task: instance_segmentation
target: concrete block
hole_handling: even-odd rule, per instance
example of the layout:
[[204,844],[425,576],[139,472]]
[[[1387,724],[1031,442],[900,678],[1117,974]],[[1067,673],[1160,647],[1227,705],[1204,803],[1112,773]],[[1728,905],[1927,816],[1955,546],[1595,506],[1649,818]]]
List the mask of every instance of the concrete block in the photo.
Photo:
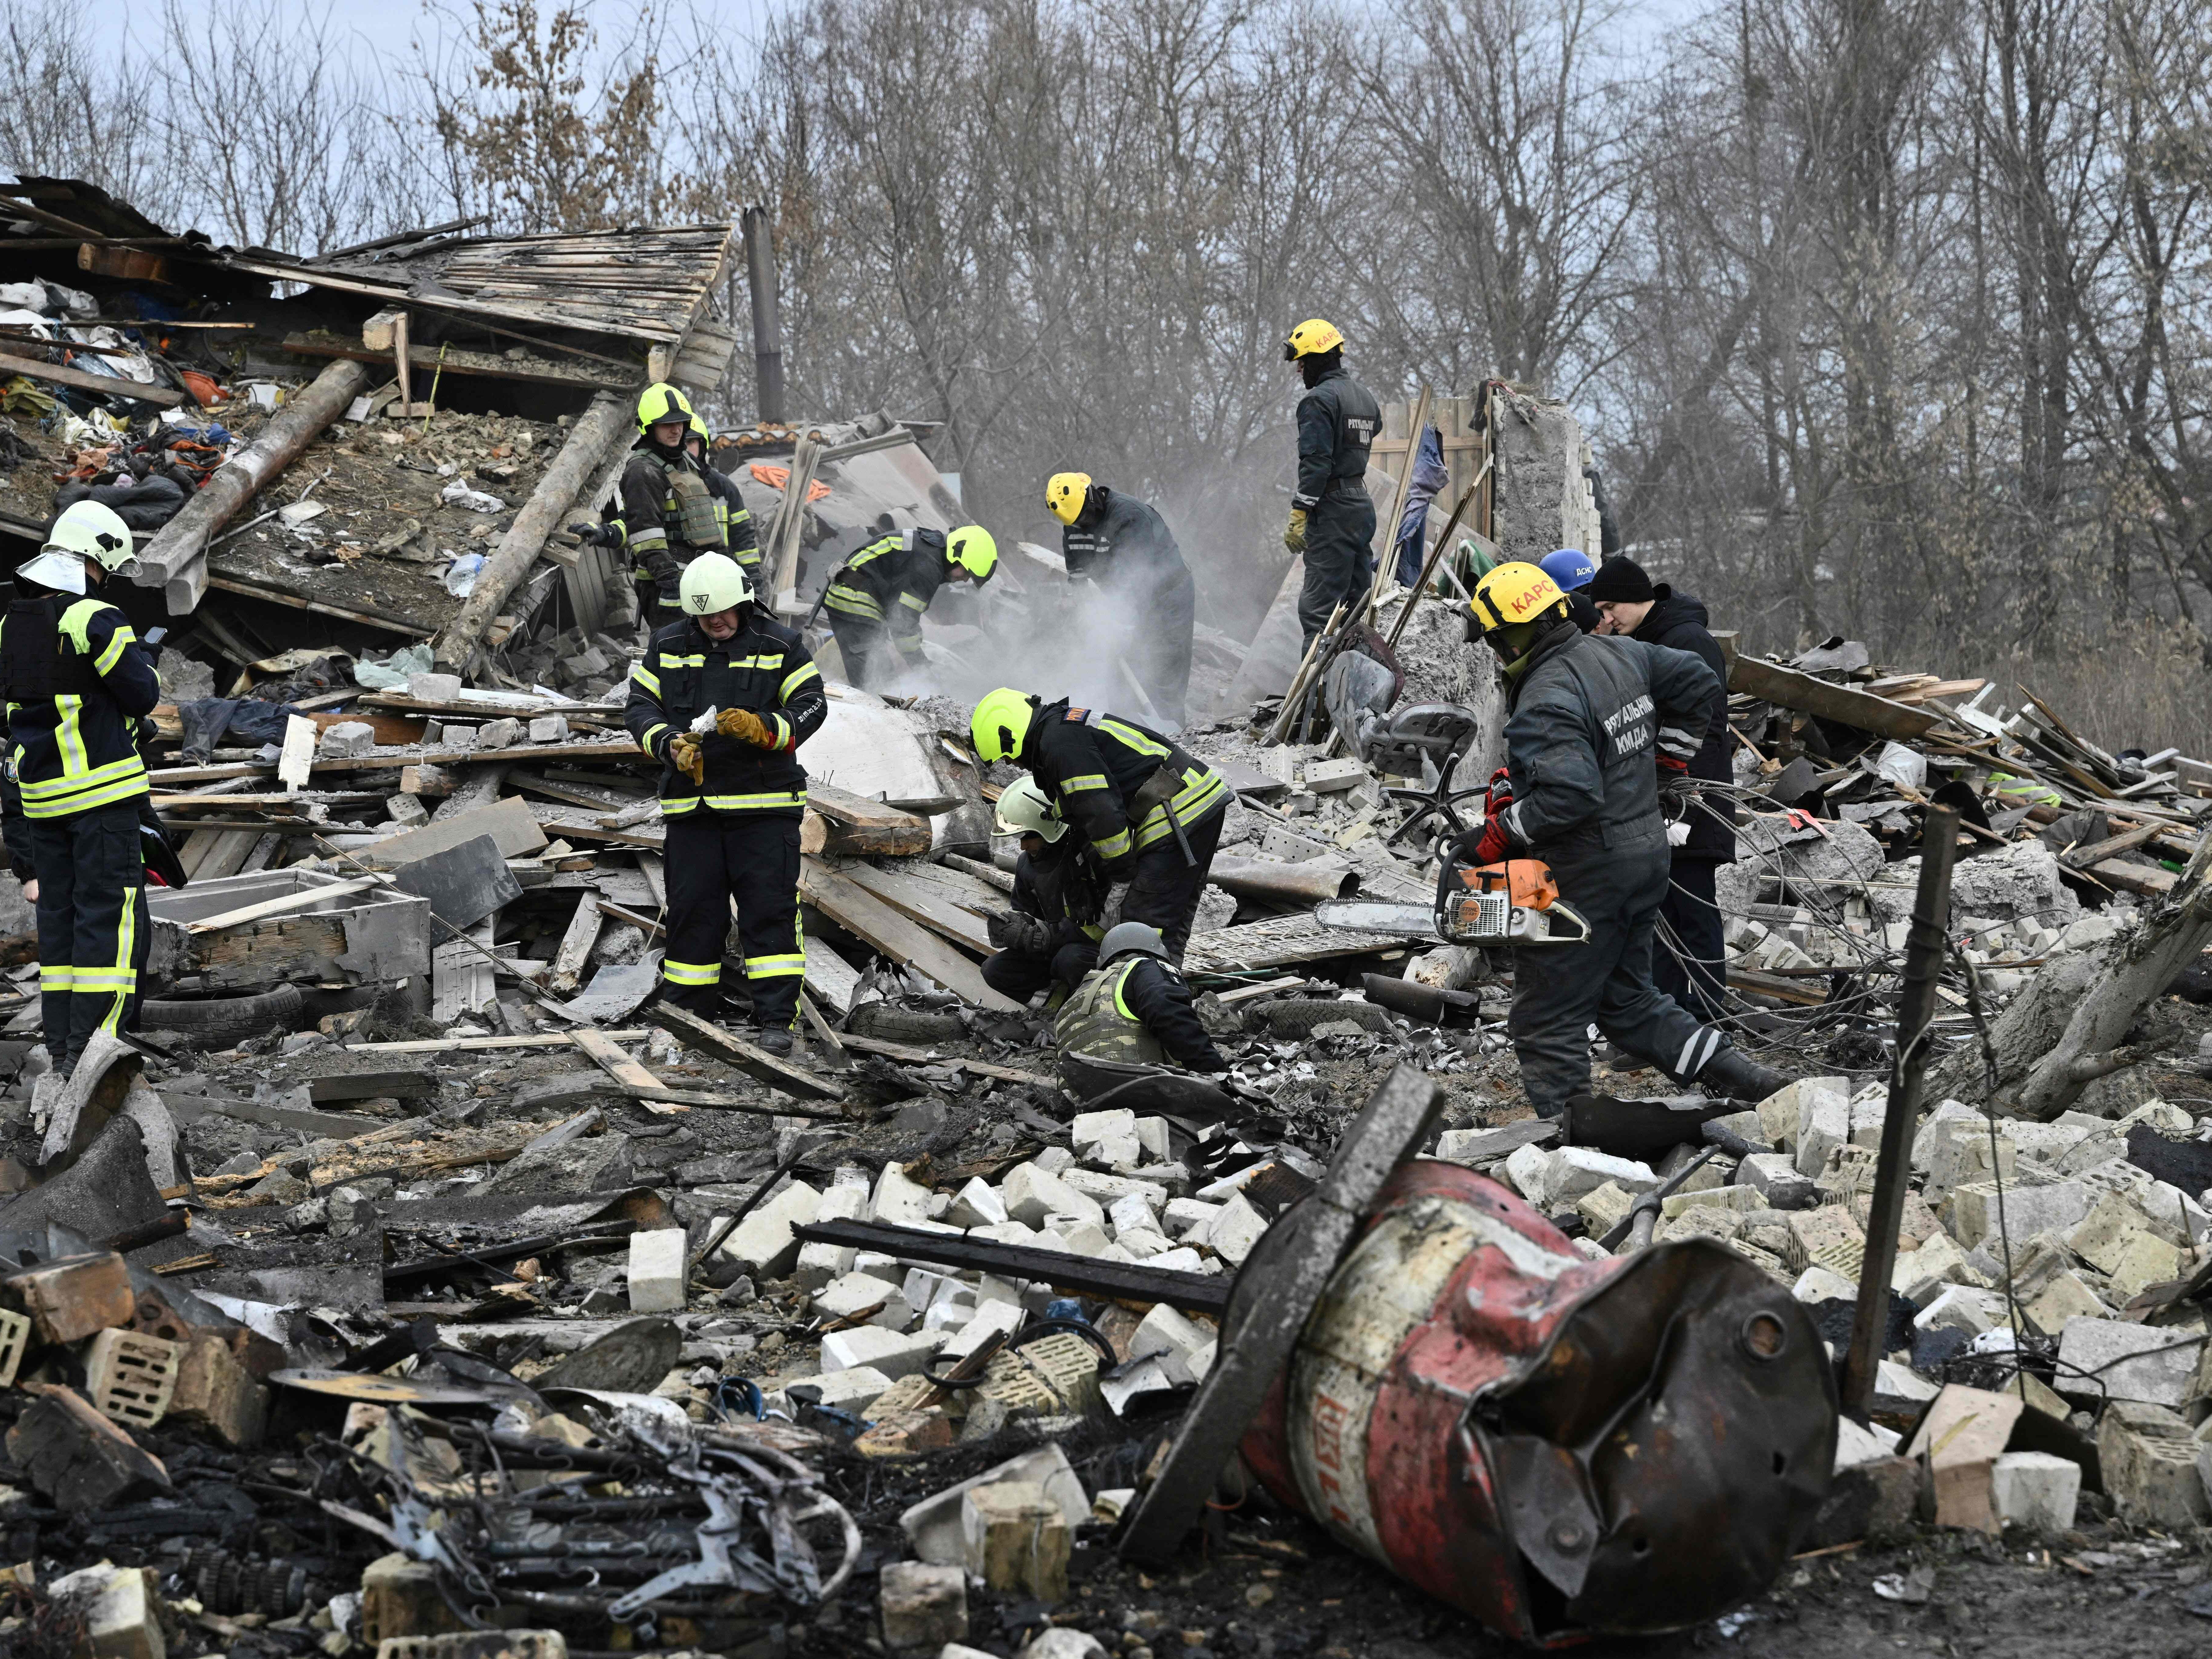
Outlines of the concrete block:
[[[1848,1125],[1849,1079],[1839,1076],[1825,1076],[1797,1079],[1757,1105],[1762,1128],[1761,1139],[1771,1146],[1796,1152],[1801,1146],[1802,1130],[1818,1105],[1832,1098],[1845,1106],[1844,1127]],[[1816,1173],[1820,1165],[1817,1162],[1808,1174]]]
[[173,1400],[184,1353],[181,1344],[138,1331],[112,1328],[95,1334],[82,1354],[86,1375],[85,1395],[95,1409],[113,1421],[140,1431],[161,1422]]
[[363,1642],[378,1646],[393,1640],[458,1633],[467,1629],[439,1589],[437,1570],[432,1564],[415,1561],[397,1553],[377,1559],[363,1571],[361,1580],[361,1632]]
[[79,1341],[102,1329],[128,1324],[136,1311],[136,1299],[123,1257],[111,1251],[61,1257],[0,1277],[0,1300],[29,1317],[40,1338],[47,1342],[64,1345]]
[[1224,1206],[1187,1197],[1171,1200],[1163,1207],[1162,1217],[1170,1237],[1181,1239],[1209,1227]]
[[971,1489],[962,1496],[962,1532],[965,1570],[994,1591],[1016,1594],[1051,1603],[1066,1600],[1072,1535],[1067,1521],[1038,1482],[1006,1481]]
[[823,1287],[811,1299],[811,1312],[827,1320],[860,1319],[863,1323],[892,1331],[903,1331],[914,1322],[914,1310],[899,1285],[858,1272],[847,1273]]
[[1127,1231],[1158,1232],[1158,1219],[1154,1208],[1141,1194],[1131,1193],[1116,1199],[1107,1208],[1107,1218],[1116,1237]]
[[862,1365],[792,1380],[784,1385],[786,1392],[802,1387],[818,1388],[823,1406],[863,1414],[892,1386],[894,1379],[873,1366]]
[[853,1329],[835,1332],[823,1338],[821,1346],[821,1364],[826,1373],[866,1365],[873,1368],[894,1381],[920,1370],[946,1340],[941,1332],[901,1333],[874,1325],[865,1325]]
[[930,1189],[909,1179],[896,1163],[887,1163],[878,1175],[872,1194],[867,1219],[899,1226],[913,1226],[930,1221]]
[[2121,1518],[2135,1525],[2178,1531],[2212,1522],[2212,1499],[2197,1469],[2197,1452],[2186,1420],[2173,1411],[2148,1402],[2116,1400],[2106,1408],[2098,1427],[2097,1440],[2103,1484]]
[[2077,1273],[2067,1269],[2052,1275],[2033,1298],[2023,1304],[2022,1311],[2045,1335],[2059,1337],[2072,1322],[2081,1319],[2109,1319],[2112,1311]]
[[1241,1266],[1271,1224],[1240,1193],[1232,1196],[1205,1234],[1205,1243],[1218,1256],[1233,1265]]
[[1166,1119],[1157,1115],[1136,1117],[1133,1128],[1148,1164],[1165,1164],[1171,1157],[1170,1127]]
[[463,751],[472,751],[477,746],[477,729],[475,726],[445,723],[440,728],[437,743],[445,749]]
[[2148,1232],[2139,1232],[2126,1243],[2108,1275],[2113,1298],[2123,1306],[2153,1285],[2170,1282],[2188,1276],[2181,1251],[2164,1239]]
[[1156,1304],[1132,1334],[1128,1350],[1132,1361],[1151,1356],[1160,1357],[1171,1382],[1181,1383],[1198,1380],[1192,1369],[1194,1359],[1215,1341],[1213,1334],[1166,1304]]
[[463,685],[460,675],[434,672],[423,672],[410,675],[408,683],[408,696],[422,702],[453,702],[458,700]]
[[[811,1294],[854,1269],[856,1251],[854,1247],[809,1242],[800,1245],[790,1278]],[[856,1188],[838,1179],[821,1195],[811,1222],[862,1218],[870,1196],[866,1187]]]
[[630,1310],[641,1313],[680,1311],[686,1304],[687,1255],[686,1231],[681,1228],[634,1232],[629,1238],[627,1277]]
[[210,1432],[234,1449],[258,1445],[264,1435],[270,1401],[268,1389],[255,1381],[222,1337],[197,1330],[185,1348],[167,1415],[171,1423]]
[[1811,1203],[1814,1195],[1814,1182],[1798,1171],[1793,1154],[1779,1152],[1756,1154],[1743,1159],[1737,1170],[1737,1181],[1762,1193],[1768,1207],[1786,1210],[1800,1209]]
[[1660,1183],[1657,1176],[1643,1162],[1614,1157],[1585,1146],[1562,1146],[1553,1154],[1549,1174],[1548,1207],[1554,1210],[1570,1206],[1583,1194],[1610,1181],[1633,1197],[1650,1191]]
[[1174,1248],[1171,1241],[1160,1232],[1131,1230],[1115,1234],[1115,1245],[1134,1261],[1146,1261],[1164,1254]]
[[791,1230],[794,1225],[809,1224],[817,1218],[823,1194],[805,1182],[796,1181],[756,1207],[724,1242],[716,1253],[757,1279],[784,1277],[795,1264],[799,1246]]
[[1609,1180],[1577,1200],[1574,1207],[1583,1220],[1589,1237],[1602,1238],[1610,1230],[1629,1216],[1634,1200],[1616,1183]]
[[969,1229],[1002,1223],[1009,1218],[999,1191],[980,1177],[974,1177],[958,1190],[940,1218],[955,1226]]
[[1103,1222],[1104,1212],[1101,1204],[1033,1162],[1016,1166],[1005,1178],[1000,1193],[1010,1217],[1033,1227],[1042,1227],[1046,1217],[1052,1214],[1075,1214],[1094,1222]]
[[1110,1247],[1111,1238],[1103,1225],[1077,1217],[1054,1217],[1050,1230],[1059,1231],[1069,1252],[1088,1257],[1099,1257]]
[[1158,1181],[1139,1178],[1133,1175],[1076,1167],[1068,1169],[1059,1177],[1067,1187],[1089,1197],[1105,1207],[1123,1196],[1133,1194],[1143,1197],[1156,1208],[1167,1202],[1171,1194],[1169,1186]]
[[403,830],[420,827],[429,820],[429,812],[416,795],[399,793],[386,799],[386,805],[387,821]]
[[1011,1334],[1021,1326],[1026,1311],[1018,1302],[1009,1299],[991,1298],[980,1300],[972,1318],[945,1340],[939,1352],[950,1360],[963,1359],[984,1344],[993,1334]]
[[374,727],[367,722],[344,720],[323,728],[318,739],[317,754],[319,758],[349,758],[368,755],[375,746]]
[[2073,1528],[2081,1478],[2081,1465],[2067,1459],[2039,1452],[2013,1451],[2001,1454],[1993,1463],[1993,1494],[1999,1521],[2039,1536],[2056,1537]]
[[1967,1122],[1985,1127],[1987,1121],[1984,1115],[1960,1101],[1946,1098],[1927,1112],[1915,1134],[1911,1146],[1911,1166],[1917,1172],[1927,1173],[1934,1147],[1938,1139],[1948,1138],[1951,1132],[1946,1126],[1955,1123]]
[[[1850,1141],[1850,1098],[1842,1087],[1808,1089],[1801,1096],[1801,1111],[1796,1130],[1796,1167],[1807,1178],[1817,1177],[1835,1150]],[[1842,1082],[1838,1079],[1814,1079],[1816,1083]]]
[[477,748],[480,750],[495,750],[507,748],[520,739],[523,729],[521,720],[510,717],[486,721],[477,728]]
[[1076,1114],[1070,1125],[1071,1139],[1076,1159],[1080,1162],[1100,1161],[1091,1158],[1092,1149],[1103,1140],[1134,1139],[1136,1113],[1126,1108]]
[[2065,1240],[2069,1249],[2100,1272],[2109,1275],[2118,1269],[2135,1238],[2155,1231],[2151,1218],[2128,1193],[2108,1192],[2096,1201],[2081,1222],[2069,1232]]
[[116,1567],[104,1561],[55,1579],[43,1588],[53,1599],[90,1597],[82,1611],[85,1626],[76,1651],[88,1659],[166,1659],[166,1644],[160,1622],[160,1601],[155,1589],[158,1575],[151,1569]]
[[1790,1212],[1788,1224],[1793,1243],[1792,1264],[1802,1268],[1828,1247],[1839,1246],[1863,1248],[1863,1231],[1847,1210],[1839,1206],[1822,1206],[1816,1208]]
[[1068,1149],[1055,1146],[1047,1146],[1030,1161],[1039,1169],[1049,1174],[1062,1175],[1070,1170],[1077,1161]]
[[1702,1188],[1686,1186],[1662,1200],[1662,1215],[1672,1218],[1695,1208],[1717,1207],[1744,1214],[1769,1208],[1765,1193],[1749,1185],[1724,1185],[1717,1183]]
[[884,1644],[894,1653],[935,1656],[946,1644],[957,1642],[969,1633],[965,1574],[961,1567],[902,1560],[884,1565],[879,1573],[879,1618]]
[[1791,1296],[1801,1303],[1813,1304],[1833,1300],[1856,1301],[1856,1283],[1820,1266],[1809,1266],[1801,1273],[1791,1287]]
[[1547,1212],[1550,1200],[1551,1152],[1532,1145],[1516,1147],[1505,1159],[1504,1172],[1508,1181],[1536,1210]]
[[1916,1328],[1924,1331],[1958,1329],[1977,1337],[2004,1322],[2007,1316],[2003,1297],[1996,1292],[1963,1285],[1950,1285],[1913,1319]]
[[2115,1319],[2076,1318],[2066,1324],[2060,1337],[2058,1372],[2054,1387],[2070,1397],[2139,1401],[2178,1409],[2188,1402],[2202,1344],[2179,1346],[2188,1333]]
[[1953,1188],[1940,1211],[1948,1231],[1967,1249],[1987,1242],[1996,1254],[2001,1207],[2004,1231],[2016,1251],[2039,1232],[2069,1232],[2087,1217],[2095,1199],[2090,1187],[2075,1179],[2038,1186],[2006,1183],[2001,1192],[1996,1182],[1977,1181]]
[[533,744],[556,743],[567,740],[570,735],[570,728],[565,715],[558,714],[533,716],[528,723],[528,740]]

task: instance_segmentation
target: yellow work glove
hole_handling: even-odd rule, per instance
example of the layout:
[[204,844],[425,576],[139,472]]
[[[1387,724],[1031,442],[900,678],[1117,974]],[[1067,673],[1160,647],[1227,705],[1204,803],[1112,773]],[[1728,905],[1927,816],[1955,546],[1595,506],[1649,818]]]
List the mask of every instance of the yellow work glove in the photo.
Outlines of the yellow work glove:
[[1285,549],[1294,556],[1302,556],[1306,544],[1306,511],[1294,508],[1290,514],[1283,539]]
[[775,737],[759,715],[750,710],[740,708],[722,709],[717,716],[716,729],[721,735],[734,738],[757,747],[770,748],[775,746]]
[[670,738],[667,752],[677,770],[691,780],[695,785],[702,787],[705,760],[700,739],[688,732]]

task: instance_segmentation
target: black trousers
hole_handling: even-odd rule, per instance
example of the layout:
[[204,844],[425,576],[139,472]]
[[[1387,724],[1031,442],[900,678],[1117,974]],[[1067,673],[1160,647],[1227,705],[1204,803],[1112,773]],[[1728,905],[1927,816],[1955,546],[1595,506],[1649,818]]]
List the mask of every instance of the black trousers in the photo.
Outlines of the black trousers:
[[793,1026],[805,966],[798,902],[800,819],[796,814],[694,812],[667,820],[665,855],[669,906],[661,992],[668,1001],[709,1018],[720,1011],[722,958],[735,902],[754,1024],[764,1027]]
[[150,943],[137,799],[62,817],[25,819],[40,890],[37,913],[40,965],[41,1018],[46,1047],[58,1066],[72,1066],[95,1032],[136,1030],[140,975]]
[[886,625],[833,611],[825,611],[843,661],[847,682],[862,690],[874,690],[896,683],[906,667],[906,661]]
[[1304,557],[1305,571],[1297,610],[1307,648],[1326,627],[1337,604],[1354,602],[1372,582],[1375,568],[1370,545],[1376,523],[1375,506],[1364,493],[1326,499],[1309,511]]
[[1097,945],[1087,939],[1081,943],[1066,945],[1048,952],[1028,952],[1006,949],[983,960],[980,971],[987,984],[1012,1000],[1025,1004],[1040,990],[1056,983],[1072,992],[1097,964]]
[[1132,672],[1164,719],[1175,729],[1184,725],[1192,659],[1195,598],[1194,582],[1187,569],[1179,569],[1164,582],[1136,590],[1140,623],[1130,652]]
[[1716,902],[1717,862],[1709,857],[1688,857],[1679,852],[1672,859],[1670,887],[1660,911],[1662,926],[1660,942],[1655,951],[1653,978],[1656,988],[1701,1021],[1717,1022],[1724,1012],[1725,947],[1723,921]]
[[1120,921],[1144,923],[1159,929],[1170,956],[1179,961],[1189,938],[1195,914],[1225,820],[1225,806],[1185,829],[1194,862],[1186,860],[1182,847],[1171,834],[1135,854],[1128,877],[1131,884],[1121,908]]

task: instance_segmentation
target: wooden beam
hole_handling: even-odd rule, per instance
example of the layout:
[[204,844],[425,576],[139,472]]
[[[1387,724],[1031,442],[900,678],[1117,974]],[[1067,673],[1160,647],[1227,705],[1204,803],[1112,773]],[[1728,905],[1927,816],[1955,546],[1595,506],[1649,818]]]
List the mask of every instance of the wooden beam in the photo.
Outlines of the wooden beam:
[[1732,662],[1728,689],[1896,740],[1908,742],[1922,737],[1939,723],[1938,714],[1904,705],[1757,658],[1738,654]]
[[588,890],[579,896],[577,906],[555,955],[547,981],[548,990],[564,994],[575,991],[592,951],[599,938],[604,921],[598,894]]
[[825,916],[892,959],[980,1006],[1014,1012],[1020,1006],[988,987],[975,965],[957,951],[836,870],[817,860],[802,857],[800,894]]
[[[656,1096],[667,1092],[664,1085],[649,1069],[629,1059],[609,1035],[590,1027],[580,1027],[569,1034],[574,1044],[617,1083]],[[671,1115],[688,1109],[685,1106],[662,1100],[637,1097],[646,1109],[658,1115]]]
[[667,1032],[689,1048],[732,1066],[765,1085],[802,1100],[836,1100],[842,1097],[842,1090],[738,1038],[696,1014],[664,1000],[653,1003],[643,1011],[641,1018]]
[[166,387],[147,385],[108,375],[92,374],[8,354],[0,354],[0,375],[21,375],[80,391],[131,398],[166,408],[175,408],[188,401],[185,394]]
[[846,867],[841,873],[899,912],[955,943],[985,957],[994,952],[982,919],[902,872],[859,862]]
[[925,1048],[846,1033],[840,1039],[846,1048],[896,1060],[907,1064],[956,1065],[977,1074],[1001,1080],[1051,1090],[1059,1087],[1055,1079],[964,1056],[942,1054]]
[[809,811],[802,825],[801,851],[807,854],[856,856],[918,856],[928,854],[932,844],[932,828],[926,817],[816,781],[808,787]]

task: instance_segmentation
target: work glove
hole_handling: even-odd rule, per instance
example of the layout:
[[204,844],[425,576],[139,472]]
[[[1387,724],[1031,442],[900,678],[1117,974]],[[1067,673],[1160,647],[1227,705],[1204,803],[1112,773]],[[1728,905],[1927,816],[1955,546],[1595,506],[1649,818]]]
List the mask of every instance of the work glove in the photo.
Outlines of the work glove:
[[1015,951],[1025,955],[1042,955],[1050,949],[1053,930],[1043,920],[1024,913],[1010,911],[987,919],[987,933],[994,948]]
[[1510,855],[1510,842],[1502,817],[1490,817],[1474,839],[1470,862],[1477,867],[1502,862]]
[[602,521],[586,521],[568,526],[569,533],[576,536],[584,544],[612,547],[622,544],[623,538],[622,532],[616,526]]
[[1133,883],[1125,880],[1113,883],[1109,885],[1099,919],[1099,924],[1103,931],[1109,931],[1121,921],[1125,901]]
[[1680,848],[1686,845],[1691,835],[1691,827],[1686,819],[1668,823],[1667,827],[1667,838],[1670,848]]
[[695,785],[703,787],[705,757],[700,738],[684,732],[670,739],[667,748],[668,757],[678,772],[690,779]]
[[1295,556],[1302,556],[1306,544],[1307,514],[1305,510],[1294,508],[1290,512],[1283,538],[1284,544],[1289,552]]
[[1515,798],[1508,767],[1500,767],[1494,771],[1488,781],[1485,796],[1485,813],[1486,817],[1498,818],[1513,802]]
[[731,708],[720,711],[717,718],[715,729],[721,735],[736,738],[759,748],[773,748],[776,746],[776,738],[758,714],[748,709]]

